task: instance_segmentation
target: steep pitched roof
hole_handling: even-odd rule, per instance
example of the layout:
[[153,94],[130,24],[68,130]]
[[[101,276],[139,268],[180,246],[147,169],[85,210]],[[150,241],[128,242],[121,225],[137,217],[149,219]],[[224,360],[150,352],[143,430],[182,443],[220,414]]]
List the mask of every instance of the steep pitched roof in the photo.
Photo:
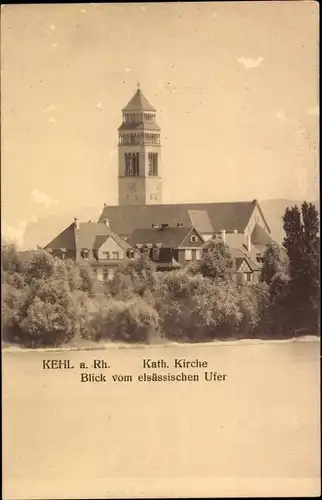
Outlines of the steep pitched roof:
[[213,227],[210,221],[208,214],[206,210],[188,210],[189,217],[193,226],[198,228],[199,231],[203,233],[209,233],[209,234],[213,233]]
[[253,231],[251,235],[251,241],[253,245],[258,246],[266,246],[275,243],[273,239],[268,232],[263,229],[260,225],[256,223],[254,227]]
[[155,108],[151,105],[143,94],[139,88],[132,98],[129,102],[123,109],[123,111],[151,111],[156,112]]
[[240,262],[243,260],[245,260],[252,271],[258,271],[260,270],[259,266],[257,266],[253,260],[241,250],[238,248],[231,248],[230,250],[233,257],[235,259],[239,262]]
[[90,222],[84,223],[80,222],[78,230],[75,228],[75,224],[73,223],[64,230],[55,238],[44,247],[54,249],[65,248],[68,250],[73,250],[85,248],[88,249],[96,249],[99,242],[101,242],[100,247],[110,235],[118,244],[122,249],[126,250],[130,248],[129,244],[103,223]]
[[154,244],[161,243],[163,247],[174,248],[178,248],[185,239],[187,235],[191,232],[191,227],[169,227],[167,228],[161,228],[139,229],[134,230],[129,238],[128,242],[133,246],[137,244],[148,244],[146,243]]
[[223,203],[205,203],[173,204],[151,205],[115,206],[105,206],[98,220],[103,222],[105,218],[109,219],[111,227],[116,233],[126,236],[131,234],[135,228],[151,228],[153,224],[159,224],[166,223],[172,226],[176,226],[178,222],[182,222],[184,227],[194,227],[200,232],[209,232],[204,230],[210,228],[205,216],[196,216],[195,211],[205,211],[211,224],[213,232],[219,232],[223,229],[230,232],[236,229],[241,232],[244,231],[254,210],[254,206],[253,202],[227,202]]
[[76,232],[76,246],[79,250],[81,248],[94,249],[95,241],[98,236],[111,236],[123,249],[127,249],[131,247],[111,229],[101,222],[96,223],[94,222],[90,222],[86,223],[80,223],[79,228]]
[[73,222],[72,224],[65,229],[57,236],[47,244],[44,248],[49,248],[56,249],[65,248],[69,250],[75,250],[76,248],[75,236],[74,232],[75,230],[75,226]]

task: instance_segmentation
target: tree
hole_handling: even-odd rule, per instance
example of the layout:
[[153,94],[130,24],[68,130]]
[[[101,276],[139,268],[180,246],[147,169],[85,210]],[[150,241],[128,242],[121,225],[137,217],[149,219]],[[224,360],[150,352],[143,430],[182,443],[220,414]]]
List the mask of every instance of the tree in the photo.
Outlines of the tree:
[[157,312],[141,298],[137,296],[125,301],[105,298],[101,303],[96,313],[93,317],[92,322],[93,335],[95,340],[109,339],[115,341],[138,342],[147,342],[154,340],[160,336],[159,329],[159,317]]
[[312,328],[317,328],[319,300],[319,216],[314,204],[304,202],[301,207],[301,212],[297,206],[291,208],[287,208],[283,217],[285,236],[283,243],[288,255],[290,264],[290,290],[293,312],[294,327],[301,328],[305,327]]
[[289,266],[287,253],[283,248],[276,244],[272,244],[267,247],[263,255],[263,263],[261,271],[260,281],[270,284],[273,278],[276,273],[281,273],[288,274],[288,266]]
[[24,273],[27,283],[31,283],[32,280],[42,279],[46,279],[53,276],[57,260],[45,250],[36,250],[33,254],[29,260],[25,262],[24,267]]
[[[232,280],[234,261],[229,248],[223,241],[210,239],[202,249],[201,254],[201,258],[199,262],[194,267],[204,276],[220,282],[226,282]],[[193,267],[192,270],[194,272]]]
[[218,283],[211,279],[203,276],[200,273],[193,275],[183,269],[165,274],[163,281],[158,291],[155,306],[160,315],[162,327],[166,337],[173,340],[181,340],[197,342],[217,338],[224,338],[235,333],[242,317],[238,305],[238,291],[232,282]]
[[2,246],[1,251],[1,262],[2,270],[11,273],[20,273],[22,270],[22,262],[19,256],[19,254],[14,244],[9,244],[11,245],[6,245]]
[[143,298],[147,291],[154,291],[156,284],[156,273],[154,265],[147,256],[141,255],[136,259],[127,261],[122,265],[119,266],[111,282],[107,284],[107,290],[113,297],[121,299],[129,299],[134,295],[138,295]]

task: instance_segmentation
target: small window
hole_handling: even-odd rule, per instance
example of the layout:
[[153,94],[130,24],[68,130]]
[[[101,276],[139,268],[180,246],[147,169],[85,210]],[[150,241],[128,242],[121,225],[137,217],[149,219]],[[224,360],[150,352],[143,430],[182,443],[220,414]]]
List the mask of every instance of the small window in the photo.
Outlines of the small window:
[[102,252],[102,258],[105,259],[109,260],[110,258],[110,253],[108,252]]
[[198,262],[201,258],[201,250],[197,249],[196,252],[196,259]]
[[135,255],[135,254],[134,250],[129,250],[128,252],[128,256],[130,259],[134,259]]
[[185,260],[187,261],[191,261],[192,259],[192,251],[190,249],[186,249],[185,252]]
[[153,248],[152,253],[152,258],[154,261],[159,260],[159,249],[157,248]]
[[109,268],[108,270],[107,279],[111,281],[112,280],[113,280],[115,272],[114,273],[114,269]]
[[191,235],[190,240],[191,242],[195,242],[194,243],[198,241],[198,239],[196,235]]
[[112,252],[112,259],[115,260],[119,260],[119,252]]
[[81,256],[86,260],[90,259],[89,258],[89,250],[87,249],[82,249],[81,252]]
[[96,271],[96,276],[98,281],[103,281],[103,270],[101,268],[97,268]]
[[252,273],[247,273],[247,282],[252,282]]

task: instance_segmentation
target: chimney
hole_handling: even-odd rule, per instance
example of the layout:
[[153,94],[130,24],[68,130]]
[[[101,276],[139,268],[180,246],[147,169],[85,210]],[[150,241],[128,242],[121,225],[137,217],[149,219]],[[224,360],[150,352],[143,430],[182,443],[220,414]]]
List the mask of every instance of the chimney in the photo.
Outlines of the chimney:
[[238,234],[238,230],[236,229],[234,229],[233,232],[234,234]]
[[106,205],[108,204],[104,203],[104,207],[108,206]]
[[110,223],[108,218],[105,218],[104,221],[105,226],[108,228],[110,227]]
[[91,220],[89,220],[88,223],[91,223]]
[[76,229],[79,229],[79,220],[76,216],[74,219],[74,224]]
[[252,235],[248,234],[247,239],[247,248],[248,252],[251,252],[251,236]]
[[221,238],[224,243],[226,242],[226,230],[224,229],[220,231],[221,235]]

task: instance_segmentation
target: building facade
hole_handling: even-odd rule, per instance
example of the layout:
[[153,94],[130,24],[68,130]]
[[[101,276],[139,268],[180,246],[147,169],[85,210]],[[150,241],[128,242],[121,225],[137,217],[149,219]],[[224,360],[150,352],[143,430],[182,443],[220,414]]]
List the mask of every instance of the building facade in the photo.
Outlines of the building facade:
[[183,267],[194,260],[199,260],[201,248],[210,238],[221,238],[229,247],[235,260],[235,271],[247,281],[256,281],[255,277],[259,275],[263,255],[268,245],[274,243],[265,217],[257,200],[243,202],[167,204],[162,204],[161,131],[156,121],[156,110],[138,88],[135,94],[122,111],[122,123],[118,130],[118,192],[119,202],[117,206],[109,206],[105,203],[97,223],[79,223],[76,218],[74,223],[48,244],[45,248],[61,258],[71,258],[77,261],[86,260],[95,270],[98,279],[110,278],[118,264],[128,258],[134,258],[141,253],[147,254],[156,264],[156,268],[169,270]]
[[118,198],[120,206],[129,205],[149,205],[162,203],[162,182],[161,159],[161,147],[160,128],[156,122],[156,111],[150,104],[139,89],[122,111],[122,123],[118,130]]
[[63,259],[71,259],[77,262],[83,263],[87,263],[91,266],[98,281],[102,281],[106,279],[112,279],[118,266],[126,260],[134,257],[129,244],[110,229],[108,220],[101,222],[80,222],[76,217],[73,223],[66,228],[48,244],[43,248],[54,256]]

